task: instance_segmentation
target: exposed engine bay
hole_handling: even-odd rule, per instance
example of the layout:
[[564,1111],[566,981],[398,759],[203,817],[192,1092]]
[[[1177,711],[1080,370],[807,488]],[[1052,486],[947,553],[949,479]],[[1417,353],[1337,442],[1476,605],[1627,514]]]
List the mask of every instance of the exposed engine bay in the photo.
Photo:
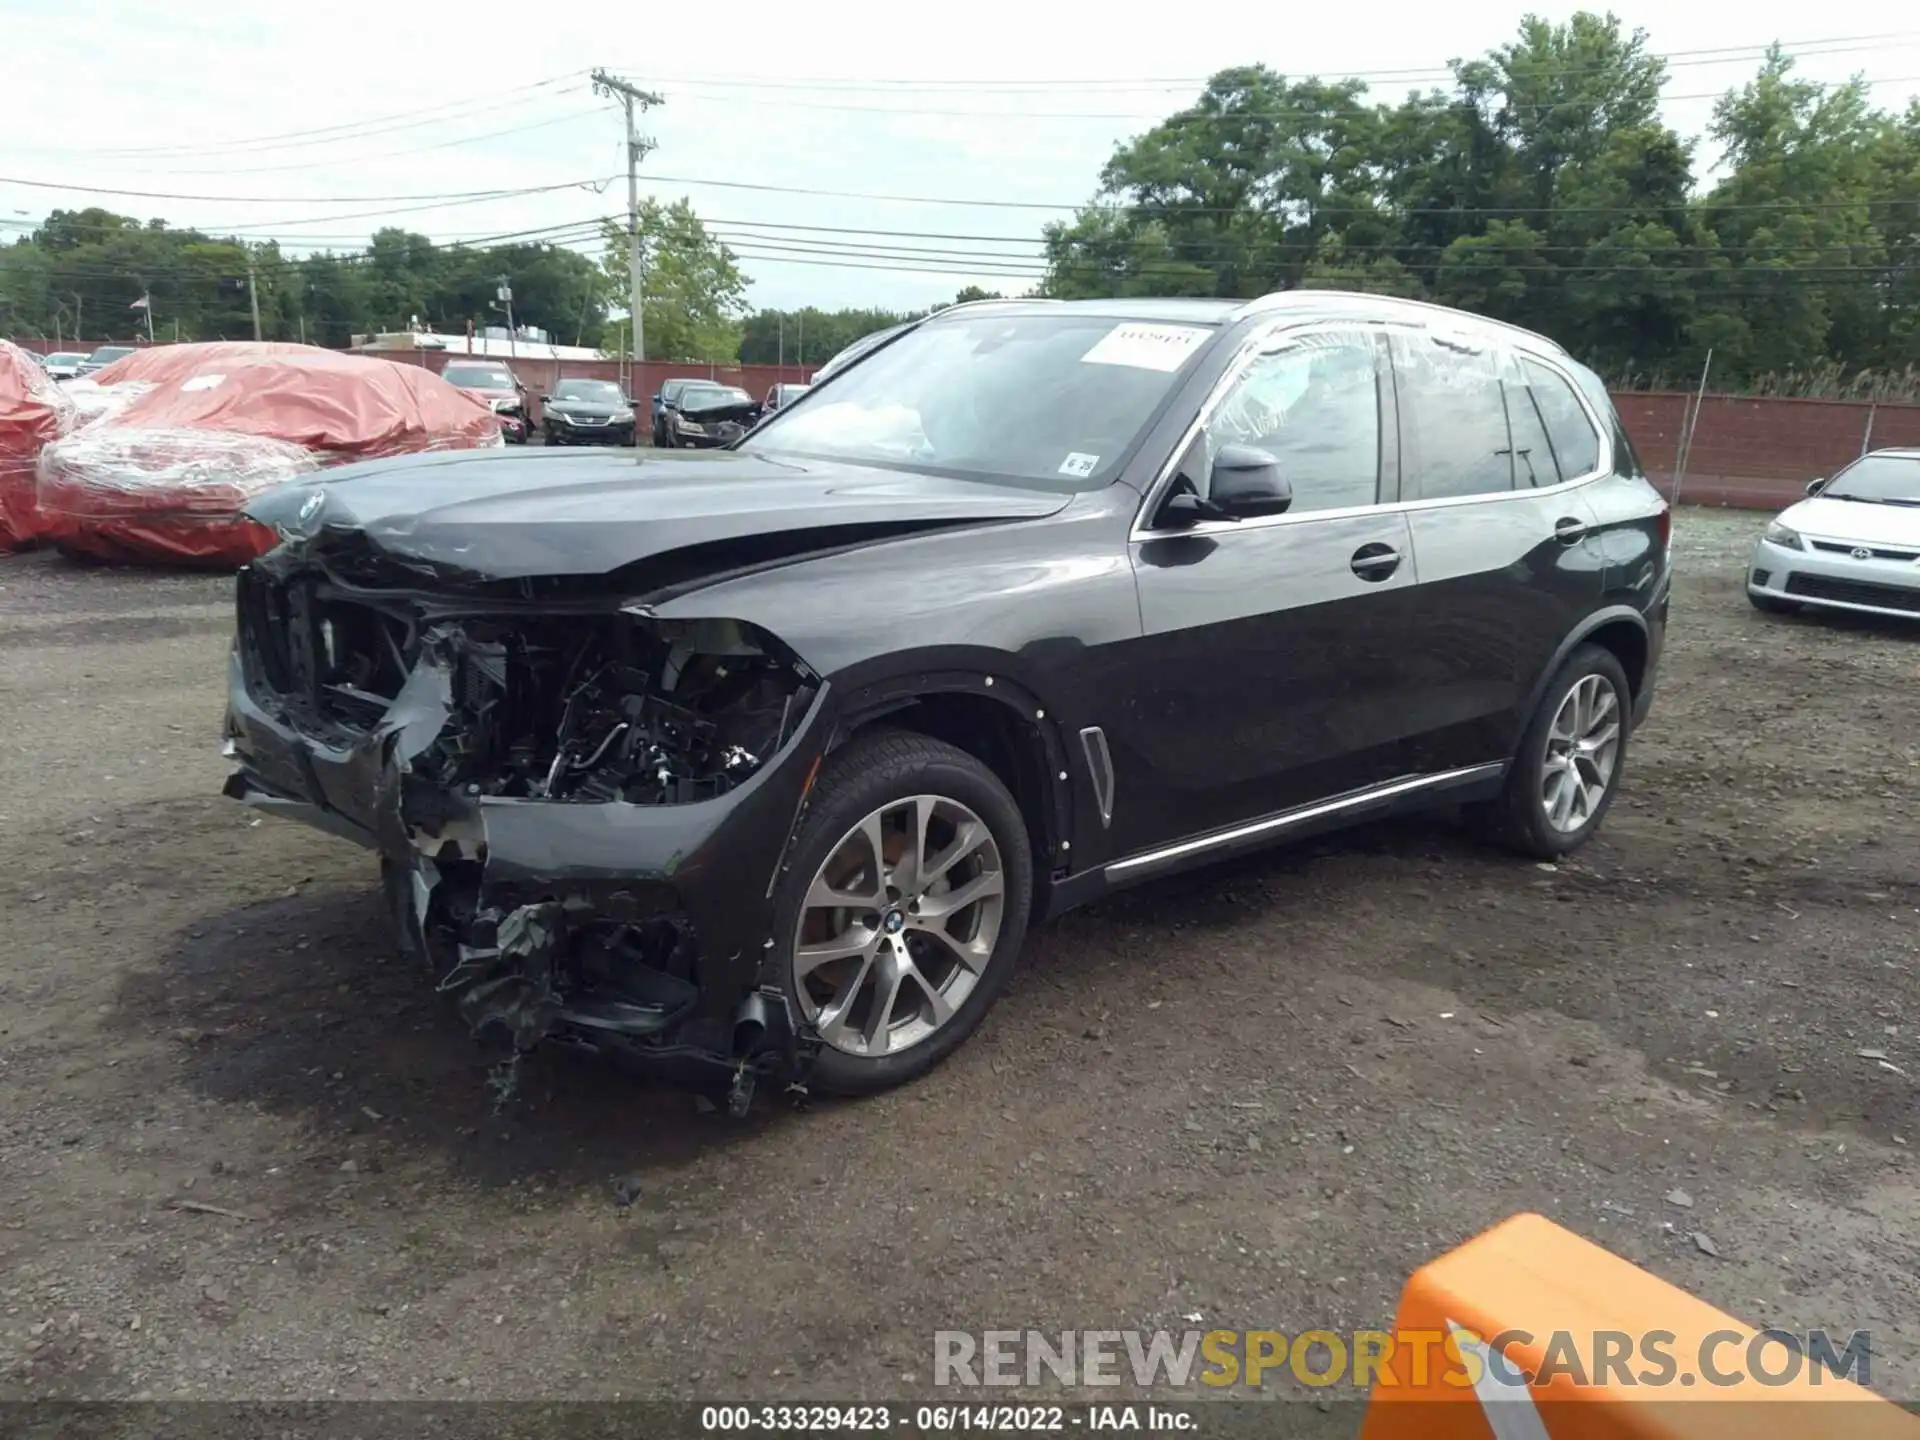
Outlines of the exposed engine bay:
[[770,637],[731,621],[662,622],[616,611],[454,616],[300,580],[281,585],[242,578],[242,639],[268,688],[302,729],[365,734],[382,721],[423,658],[446,670],[451,710],[439,736],[409,762],[415,774],[473,795],[651,805],[684,804],[721,795],[750,776],[783,745],[814,694],[814,676]]
[[700,626],[704,633],[666,637],[626,616],[595,622],[474,622],[434,633],[455,659],[455,722],[414,764],[417,773],[482,794],[538,799],[664,805],[713,799],[752,775],[784,742],[807,703],[809,688],[790,662],[765,652],[729,621]]
[[[762,770],[793,737],[812,709],[819,678],[769,634],[728,619],[673,621],[607,607],[481,609],[342,587],[323,575],[272,576],[256,570],[240,577],[240,660],[250,697],[282,725],[383,777],[341,807],[344,817],[382,851],[388,898],[411,949],[419,950],[476,1034],[508,1042],[510,1062],[551,1034],[587,1044],[657,1045],[702,999],[697,921],[679,910],[665,878],[687,855],[678,841],[653,859],[659,828],[645,813],[724,798]],[[708,1051],[752,1057],[739,1014],[716,1014],[700,1044]],[[734,1082],[752,1089],[744,1064]]]

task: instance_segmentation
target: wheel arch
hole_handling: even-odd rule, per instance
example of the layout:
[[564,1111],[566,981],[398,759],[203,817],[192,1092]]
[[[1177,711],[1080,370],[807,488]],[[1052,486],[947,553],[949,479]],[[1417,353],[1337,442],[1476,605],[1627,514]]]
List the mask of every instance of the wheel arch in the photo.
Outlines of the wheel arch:
[[845,698],[828,753],[879,724],[912,731],[949,743],[980,761],[1006,785],[1026,822],[1034,864],[1036,903],[1046,894],[1053,874],[1070,866],[1074,791],[1065,747],[1051,712],[1031,691],[1007,677],[973,670],[906,676],[866,686]]
[[1593,642],[1610,651],[1620,663],[1628,681],[1630,692],[1628,711],[1629,715],[1647,680],[1652,650],[1652,637],[1646,617],[1637,609],[1628,605],[1616,605],[1597,610],[1566,636],[1536,679],[1521,713],[1523,726],[1539,706],[1552,679],[1580,645]]

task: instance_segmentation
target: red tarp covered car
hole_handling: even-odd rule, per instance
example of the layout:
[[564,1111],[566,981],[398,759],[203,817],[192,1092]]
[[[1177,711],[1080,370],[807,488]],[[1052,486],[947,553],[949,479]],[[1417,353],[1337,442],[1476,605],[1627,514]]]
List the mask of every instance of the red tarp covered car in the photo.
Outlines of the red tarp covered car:
[[425,369],[298,345],[225,342],[141,351],[97,372],[104,389],[151,387],[40,454],[36,490],[39,535],[64,549],[109,559],[153,559],[224,566],[242,564],[271,547],[275,537],[238,513],[250,498],[319,467],[406,453],[500,446],[501,430],[490,408]]
[[44,446],[66,433],[72,421],[73,407],[61,389],[34,358],[11,343],[0,340],[0,554],[9,552],[29,542],[33,531],[34,465]]

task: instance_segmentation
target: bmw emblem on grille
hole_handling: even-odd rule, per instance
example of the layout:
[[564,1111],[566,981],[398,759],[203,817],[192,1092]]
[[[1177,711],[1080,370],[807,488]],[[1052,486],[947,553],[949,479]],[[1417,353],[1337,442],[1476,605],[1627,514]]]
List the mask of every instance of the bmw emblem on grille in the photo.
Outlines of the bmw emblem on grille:
[[1850,552],[1851,557],[1857,560],[1864,560],[1872,558],[1873,551],[1867,547],[1855,547]]

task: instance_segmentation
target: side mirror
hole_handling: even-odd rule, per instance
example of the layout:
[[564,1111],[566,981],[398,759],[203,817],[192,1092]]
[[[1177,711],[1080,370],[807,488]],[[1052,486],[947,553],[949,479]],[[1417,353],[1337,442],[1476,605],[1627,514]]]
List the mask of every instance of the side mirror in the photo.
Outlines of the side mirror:
[[1810,480],[1806,487],[1806,493],[1809,497],[1818,495],[1829,485],[1829,480],[1823,477]]
[[1242,445],[1224,445],[1213,462],[1209,485],[1209,502],[1218,509],[1238,518],[1283,514],[1290,506],[1293,498],[1290,483],[1281,473],[1278,460],[1266,451]]
[[542,394],[538,397],[541,404],[545,404],[550,402],[552,397],[548,394]]
[[1155,524],[1158,528],[1183,529],[1205,520],[1230,518],[1190,489],[1183,488],[1169,495],[1160,508]]
[[651,396],[652,402],[657,403],[661,402],[662,398],[661,394],[656,393]]

